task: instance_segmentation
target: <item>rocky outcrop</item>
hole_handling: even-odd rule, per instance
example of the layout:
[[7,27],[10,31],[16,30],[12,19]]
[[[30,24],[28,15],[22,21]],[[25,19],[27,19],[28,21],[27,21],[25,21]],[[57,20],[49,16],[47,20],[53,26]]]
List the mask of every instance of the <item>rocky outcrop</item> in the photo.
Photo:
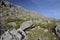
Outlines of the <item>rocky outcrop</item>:
[[25,30],[29,29],[34,28],[34,23],[31,21],[26,21],[28,22],[24,22],[22,25],[21,23],[20,30],[26,31]]
[[56,34],[60,40],[60,24],[58,22],[57,25],[55,29],[56,33]]
[[28,22],[24,22],[20,27],[20,28],[16,30],[17,29],[10,30],[12,31],[9,30],[4,33],[1,37],[0,40],[27,40],[28,38],[25,32],[26,30],[34,27],[33,25],[34,25],[32,21],[26,21]]

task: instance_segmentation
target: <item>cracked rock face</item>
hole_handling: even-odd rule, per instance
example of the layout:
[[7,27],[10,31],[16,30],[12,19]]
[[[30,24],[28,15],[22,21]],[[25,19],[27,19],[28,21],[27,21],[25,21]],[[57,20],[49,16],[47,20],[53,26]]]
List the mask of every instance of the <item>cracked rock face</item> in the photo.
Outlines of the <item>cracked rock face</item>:
[[55,28],[56,34],[60,39],[60,24],[57,24],[57,27]]
[[18,33],[17,32],[14,28],[12,31],[7,31],[1,36],[1,40],[18,40],[19,39],[20,40],[21,39],[21,35]]
[[[25,22],[21,25],[19,29],[15,30],[17,29],[10,30],[12,31],[9,30],[4,33],[1,37],[0,40],[27,40],[28,38],[25,32],[27,28],[28,29],[31,27],[33,27],[33,23],[30,21],[26,21],[28,22]],[[25,30],[25,31],[24,32],[24,30]]]

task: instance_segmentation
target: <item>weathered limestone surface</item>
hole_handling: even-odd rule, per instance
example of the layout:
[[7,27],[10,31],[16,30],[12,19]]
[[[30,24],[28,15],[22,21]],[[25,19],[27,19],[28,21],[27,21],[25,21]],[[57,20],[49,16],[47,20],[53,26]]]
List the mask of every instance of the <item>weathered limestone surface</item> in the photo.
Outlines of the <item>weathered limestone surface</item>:
[[60,39],[60,24],[58,23],[57,22],[57,27],[55,28],[56,34]]
[[[19,29],[15,30],[17,29],[10,30],[12,31],[9,30],[4,33],[1,37],[0,40],[27,40],[28,38],[25,32],[27,28],[28,30],[31,26],[32,29],[33,25],[33,22],[32,21],[28,21],[26,22],[25,22],[21,25]],[[24,32],[24,30],[25,30],[25,31]]]
[[32,21],[28,21],[23,23],[22,23],[20,27],[20,30],[25,30],[31,28],[35,27],[34,26]]

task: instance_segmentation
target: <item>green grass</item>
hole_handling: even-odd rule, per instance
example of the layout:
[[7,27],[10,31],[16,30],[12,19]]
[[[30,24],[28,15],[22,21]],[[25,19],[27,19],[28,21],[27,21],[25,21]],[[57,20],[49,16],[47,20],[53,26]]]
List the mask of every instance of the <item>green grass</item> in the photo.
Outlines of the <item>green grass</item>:
[[[25,22],[25,20],[21,19],[19,19],[15,18],[17,19],[9,19],[5,21],[8,23],[4,24],[1,24],[0,22],[0,27],[4,27],[8,29],[12,30],[13,28],[18,29],[23,22]],[[11,22],[16,22],[16,26],[8,25],[10,24],[7,24]],[[3,32],[4,33],[2,30],[0,36]]]
[[[39,38],[40,36],[41,40],[45,40],[44,37],[48,37],[48,40],[54,40],[54,37],[57,37],[55,36],[53,36],[52,31],[47,30],[49,31],[47,32],[43,32],[45,31],[37,28],[35,30],[31,30],[29,34],[28,33],[29,40],[37,40],[38,36]],[[56,24],[53,22],[48,24],[44,24],[38,23],[40,24],[35,24],[35,27],[41,26],[39,27],[46,29],[47,27],[47,29],[51,28],[51,30],[56,27]],[[56,38],[56,40],[57,40],[57,39]]]
[[13,28],[17,29],[21,27],[19,26],[25,21],[20,21],[22,22],[16,22],[17,25]]
[[[12,22],[16,22],[17,25],[11,28],[13,28],[18,29],[23,22],[25,22],[25,20],[16,18],[17,19],[7,19],[6,22],[8,23]],[[6,26],[10,28],[10,25],[6,25]]]
[[38,37],[42,39],[40,40],[46,40],[43,38],[48,37],[48,40],[54,40],[54,35],[53,37],[52,32],[44,32],[44,31],[40,29],[41,30],[36,29],[35,30],[31,30],[29,34],[28,32],[28,37],[29,39],[27,40],[37,40]]
[[26,20],[15,18],[17,19],[7,19],[6,21],[7,23],[12,22],[24,22]]
[[42,28],[51,28],[52,29],[56,27],[56,25],[53,21],[52,23],[44,24],[38,23],[40,24],[35,24],[36,27],[39,26]]
[[9,25],[10,24],[5,24],[5,27],[9,29],[13,29],[13,26]]
[[[21,19],[16,19],[18,18],[14,19],[7,19],[6,22],[8,23],[2,24],[0,22],[0,27],[2,27],[5,26],[3,27],[10,29],[14,29],[12,28],[18,29],[23,22],[25,22],[25,20]],[[11,22],[16,22],[16,26],[8,25],[10,24],[7,24]]]

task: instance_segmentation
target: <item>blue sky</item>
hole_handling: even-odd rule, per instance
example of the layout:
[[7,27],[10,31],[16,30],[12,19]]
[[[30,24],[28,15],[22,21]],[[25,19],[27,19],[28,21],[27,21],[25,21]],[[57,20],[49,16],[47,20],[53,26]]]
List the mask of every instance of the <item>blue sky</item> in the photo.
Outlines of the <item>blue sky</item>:
[[39,12],[48,17],[53,17],[59,19],[60,19],[60,0],[6,0],[4,1],[8,1],[14,4],[19,5],[29,10],[33,10]]

